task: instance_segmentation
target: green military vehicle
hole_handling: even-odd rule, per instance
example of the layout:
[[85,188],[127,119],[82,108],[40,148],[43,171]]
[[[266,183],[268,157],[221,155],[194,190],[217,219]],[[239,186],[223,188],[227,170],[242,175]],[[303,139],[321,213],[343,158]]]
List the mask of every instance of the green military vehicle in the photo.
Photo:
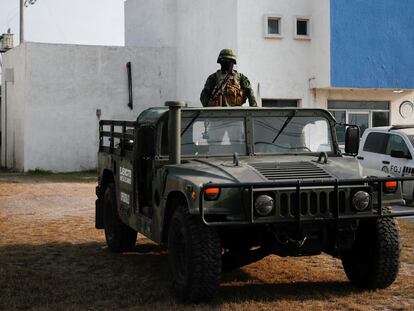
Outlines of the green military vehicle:
[[[341,259],[349,280],[358,287],[372,289],[388,287],[396,279],[399,268],[401,247],[398,224],[394,217],[413,215],[409,212],[395,212],[388,206],[403,203],[400,182],[403,178],[388,177],[381,172],[364,170],[353,157],[341,155],[336,136],[336,121],[329,112],[319,109],[233,108],[185,108],[181,102],[168,102],[165,107],[148,109],[142,112],[135,122],[119,121],[100,121],[100,144],[98,158],[99,179],[96,191],[96,228],[104,230],[109,251],[128,252],[134,248],[138,232],[155,242],[167,245],[174,292],[181,300],[194,302],[210,299],[219,287],[222,270],[234,269],[259,260],[270,254],[282,256],[302,256],[317,255],[323,252]],[[357,155],[360,131],[357,127],[347,125],[345,150],[348,155]]]

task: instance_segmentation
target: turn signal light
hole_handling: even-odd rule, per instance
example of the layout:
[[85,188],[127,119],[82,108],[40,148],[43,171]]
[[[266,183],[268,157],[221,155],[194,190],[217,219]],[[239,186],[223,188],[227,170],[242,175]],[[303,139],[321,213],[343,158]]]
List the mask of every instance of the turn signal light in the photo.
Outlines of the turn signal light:
[[394,193],[397,189],[398,185],[397,181],[386,181],[384,184],[384,191],[388,193]]
[[210,201],[217,200],[220,194],[220,188],[208,188],[204,190],[204,198],[206,201]]

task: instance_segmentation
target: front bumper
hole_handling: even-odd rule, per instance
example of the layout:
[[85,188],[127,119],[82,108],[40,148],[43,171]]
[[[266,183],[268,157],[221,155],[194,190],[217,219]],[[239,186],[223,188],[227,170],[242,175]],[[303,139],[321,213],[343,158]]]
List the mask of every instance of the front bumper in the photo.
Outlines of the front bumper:
[[[272,182],[250,183],[207,183],[200,186],[199,205],[199,212],[204,223],[209,226],[243,226],[264,224],[287,223],[311,223],[336,222],[354,220],[393,217],[414,216],[414,210],[410,212],[383,211],[382,207],[392,204],[400,204],[404,202],[400,195],[395,194],[393,199],[391,194],[384,194],[383,188],[385,181],[399,181],[414,180],[414,177],[396,177],[378,178],[371,177],[356,179],[343,179],[293,180]],[[235,220],[230,217],[225,220],[218,220],[206,213],[205,202],[202,195],[207,188],[238,189],[244,197],[243,202],[244,217]],[[276,193],[275,198],[278,205],[272,215],[264,217],[256,215],[254,209],[254,197],[259,192]],[[353,189],[368,189],[372,198],[370,208],[362,212],[354,211],[350,208],[349,197]],[[285,194],[285,204],[280,204]],[[323,193],[326,197],[326,203],[323,203]]]

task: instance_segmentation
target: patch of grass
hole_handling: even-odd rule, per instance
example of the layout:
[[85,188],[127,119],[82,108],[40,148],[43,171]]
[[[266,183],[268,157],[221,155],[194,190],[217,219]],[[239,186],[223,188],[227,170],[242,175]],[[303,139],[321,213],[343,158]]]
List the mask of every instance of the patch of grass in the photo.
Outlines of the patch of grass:
[[5,171],[1,172],[0,178],[0,182],[39,182],[96,182],[97,178],[97,170],[90,170],[70,172],[59,172],[57,173],[46,170],[38,169],[34,170],[30,170],[25,173],[20,172]]
[[52,174],[52,172],[48,170],[44,170],[37,168],[34,170],[29,170],[26,174],[29,176],[43,176]]

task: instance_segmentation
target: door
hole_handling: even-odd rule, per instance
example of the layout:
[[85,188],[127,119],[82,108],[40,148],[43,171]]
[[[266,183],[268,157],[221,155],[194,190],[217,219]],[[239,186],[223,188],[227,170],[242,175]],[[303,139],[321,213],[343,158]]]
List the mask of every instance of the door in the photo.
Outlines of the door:
[[387,133],[379,132],[369,132],[357,157],[361,165],[365,168],[373,169],[377,170],[381,170],[388,173],[390,164],[386,151],[388,140],[389,135]]

